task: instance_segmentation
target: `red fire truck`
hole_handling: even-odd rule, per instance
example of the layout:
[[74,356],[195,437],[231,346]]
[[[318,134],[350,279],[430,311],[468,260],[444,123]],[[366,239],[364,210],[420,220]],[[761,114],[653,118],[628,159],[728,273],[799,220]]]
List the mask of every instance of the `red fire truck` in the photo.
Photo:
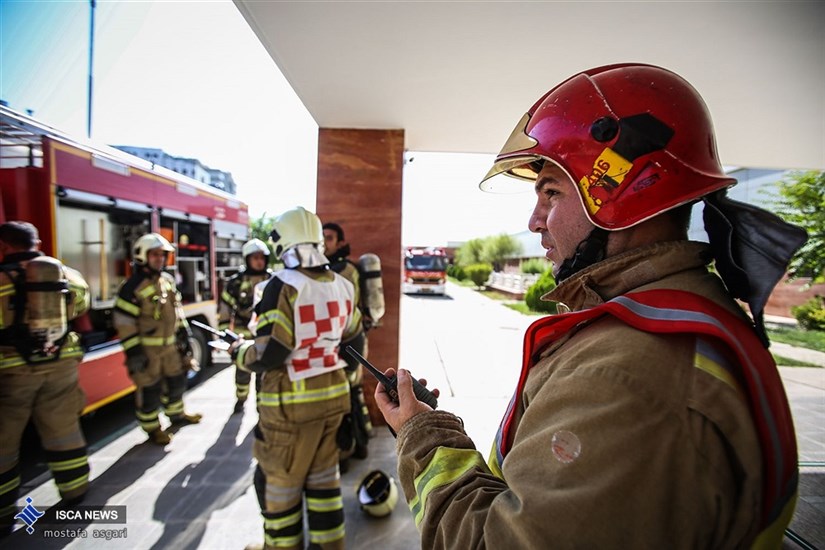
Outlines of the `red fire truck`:
[[407,247],[404,252],[403,271],[403,293],[408,294],[445,294],[446,287],[448,259],[445,250],[439,247]]
[[[130,250],[135,239],[151,230],[163,234],[176,248],[166,267],[176,277],[187,317],[216,327],[216,318],[219,277],[230,274],[242,264],[240,249],[248,234],[248,208],[234,196],[110,147],[85,143],[6,107],[0,105],[0,222],[17,219],[31,222],[39,229],[43,252],[80,271],[91,288],[91,311],[75,322],[86,352],[79,371],[80,383],[87,396],[86,413],[131,392],[134,388],[126,373],[122,349],[113,326],[112,313],[118,285],[131,274]],[[212,360],[207,335],[193,327],[196,358],[205,366]]]

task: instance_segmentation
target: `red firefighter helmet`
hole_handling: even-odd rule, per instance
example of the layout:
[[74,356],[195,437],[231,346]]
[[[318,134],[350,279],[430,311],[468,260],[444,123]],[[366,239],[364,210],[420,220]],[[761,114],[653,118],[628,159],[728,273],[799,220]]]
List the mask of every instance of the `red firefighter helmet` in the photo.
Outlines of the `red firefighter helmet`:
[[544,161],[551,161],[564,170],[577,184],[584,209],[592,223],[607,230],[625,229],[673,208],[733,184],[736,180],[725,175],[719,161],[710,114],[700,95],[688,82],[669,70],[645,64],[621,64],[596,68],[574,75],[552,89],[537,102],[520,121],[481,184],[482,190],[497,191],[501,178],[489,179],[501,173],[524,180],[535,180]]

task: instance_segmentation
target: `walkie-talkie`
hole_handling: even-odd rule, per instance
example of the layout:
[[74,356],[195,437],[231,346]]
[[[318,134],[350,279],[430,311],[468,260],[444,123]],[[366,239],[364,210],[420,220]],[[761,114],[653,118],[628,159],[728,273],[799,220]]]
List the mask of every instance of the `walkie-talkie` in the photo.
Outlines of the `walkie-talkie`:
[[[389,378],[376,368],[359,353],[350,346],[347,346],[344,351],[361,363],[385,388],[388,394],[393,401],[398,403],[397,380],[397,375]],[[426,388],[417,380],[413,376],[412,380],[415,397],[420,401],[425,403],[434,409],[437,407],[437,399],[435,395]]]

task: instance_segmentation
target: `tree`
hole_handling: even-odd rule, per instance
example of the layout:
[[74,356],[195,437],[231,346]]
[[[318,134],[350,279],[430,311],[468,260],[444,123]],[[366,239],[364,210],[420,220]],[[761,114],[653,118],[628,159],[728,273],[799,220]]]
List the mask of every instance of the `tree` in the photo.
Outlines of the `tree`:
[[800,226],[808,232],[809,240],[797,253],[791,261],[789,271],[790,277],[811,277],[814,282],[825,282],[825,171],[808,171],[806,172],[792,172],[777,183],[779,195],[773,206],[778,215],[786,221]]
[[508,258],[520,254],[522,250],[520,243],[511,236],[504,234],[488,237],[483,240],[482,249],[482,260],[483,262],[492,264],[495,271],[500,271],[502,262]]
[[456,253],[456,262],[462,266],[469,266],[474,264],[485,263],[492,264],[496,271],[500,270],[500,265],[502,261],[521,252],[521,244],[511,236],[504,234],[499,234],[501,235],[472,239],[461,246]]
[[467,266],[475,264],[482,263],[483,239],[477,238],[465,242],[456,252],[456,262],[462,266]]
[[250,229],[250,238],[257,238],[265,242],[270,249],[270,264],[277,263],[280,261],[274,254],[274,249],[270,241],[270,234],[273,228],[274,217],[267,217],[265,212],[259,218],[250,220],[249,231]]
[[250,231],[250,238],[257,238],[265,242],[267,242],[273,226],[274,217],[267,217],[265,213],[256,219],[251,219],[249,227]]

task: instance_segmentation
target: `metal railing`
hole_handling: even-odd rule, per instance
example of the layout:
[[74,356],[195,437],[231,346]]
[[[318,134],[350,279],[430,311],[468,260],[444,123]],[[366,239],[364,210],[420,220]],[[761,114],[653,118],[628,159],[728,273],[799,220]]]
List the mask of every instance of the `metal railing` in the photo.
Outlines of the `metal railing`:
[[526,293],[527,289],[538,280],[539,274],[506,273],[502,272],[493,272],[486,286],[499,290],[521,295]]

